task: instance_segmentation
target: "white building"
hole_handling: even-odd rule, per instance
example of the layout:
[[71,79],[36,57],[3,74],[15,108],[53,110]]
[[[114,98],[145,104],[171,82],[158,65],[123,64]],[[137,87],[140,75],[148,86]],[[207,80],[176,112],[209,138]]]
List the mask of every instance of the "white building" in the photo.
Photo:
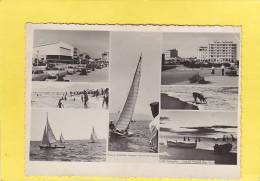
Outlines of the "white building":
[[202,46],[198,48],[198,60],[204,62],[208,60],[208,47],[204,46]]
[[72,62],[73,55],[74,51],[74,49],[71,45],[61,42],[54,42],[56,43],[45,44],[38,46],[34,47],[33,50],[33,63],[41,62],[42,63],[65,63]]
[[231,41],[216,41],[212,43],[210,43],[206,48],[205,46],[199,47],[198,52],[198,59],[201,61],[206,61],[212,63],[233,63],[237,61],[237,44],[236,44]]

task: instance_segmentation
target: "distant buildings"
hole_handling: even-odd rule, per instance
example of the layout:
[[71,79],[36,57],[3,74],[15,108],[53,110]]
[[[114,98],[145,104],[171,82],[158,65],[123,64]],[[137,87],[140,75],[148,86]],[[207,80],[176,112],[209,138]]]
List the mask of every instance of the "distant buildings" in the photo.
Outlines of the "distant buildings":
[[209,46],[202,46],[198,48],[198,55],[197,59],[203,62],[218,63],[233,63],[237,61],[237,44],[236,44],[231,41],[216,41],[214,42],[207,45]]
[[164,51],[164,57],[166,61],[171,60],[178,57],[178,53],[177,49],[172,49]]
[[88,64],[89,62],[93,62],[94,60],[98,60],[104,62],[108,62],[109,56],[109,52],[105,52],[100,55],[102,57],[95,59],[91,58],[89,54],[85,52],[82,52],[77,48],[65,43],[61,42],[56,42],[54,43],[44,44],[33,48],[33,64],[36,65],[51,63],[58,64],[56,63],[76,64]]
[[33,48],[33,63],[56,63],[72,63],[73,61],[73,56],[74,50],[72,46],[68,44],[61,42],[54,42],[56,43],[44,44]]

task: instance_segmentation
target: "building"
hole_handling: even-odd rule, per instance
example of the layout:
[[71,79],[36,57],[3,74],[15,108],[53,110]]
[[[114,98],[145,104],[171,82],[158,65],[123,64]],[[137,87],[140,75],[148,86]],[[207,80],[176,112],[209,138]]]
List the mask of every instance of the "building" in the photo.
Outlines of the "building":
[[33,63],[73,63],[74,49],[71,45],[61,42],[54,42],[56,43],[45,44],[38,46],[34,47],[33,50]]
[[231,41],[216,41],[214,42],[207,45],[209,46],[202,46],[198,48],[198,60],[203,61],[201,62],[220,63],[233,63],[237,61],[237,44],[236,44]]
[[200,61],[204,62],[208,61],[208,47],[204,46],[202,46],[198,48],[198,55],[197,59]]
[[166,61],[176,59],[178,56],[178,51],[175,49],[172,49],[164,51],[164,57]]

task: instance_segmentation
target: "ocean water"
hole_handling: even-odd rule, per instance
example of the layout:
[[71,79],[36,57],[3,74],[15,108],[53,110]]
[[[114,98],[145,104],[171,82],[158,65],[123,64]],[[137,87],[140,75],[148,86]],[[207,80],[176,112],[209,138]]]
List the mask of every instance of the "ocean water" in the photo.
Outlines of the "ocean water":
[[[64,105],[64,108],[76,108],[95,109],[106,109],[105,103],[103,107],[102,105],[103,101],[103,96],[93,97],[92,94],[87,95],[89,99],[86,107],[84,104],[81,99],[81,95],[75,95],[71,96],[69,95],[67,96],[67,100],[62,100],[62,104]],[[60,98],[62,97],[64,93],[62,92],[43,92],[39,93],[35,92],[32,94],[31,101],[32,107],[39,108],[57,108],[57,105]]]
[[104,139],[99,139],[98,142],[94,143],[90,143],[90,140],[68,140],[64,143],[65,147],[66,148],[46,149],[40,149],[39,145],[42,143],[39,141],[31,141],[30,144],[30,160],[33,161],[69,161],[96,162],[101,162],[106,160],[106,140]]
[[[177,98],[181,101],[183,101],[187,103],[196,105],[199,109],[200,110],[236,110],[238,105],[238,88],[236,87],[202,87],[192,86],[188,89],[184,86],[169,86],[165,87],[162,87],[162,93],[165,93],[169,96]],[[192,95],[193,92],[197,92],[202,94],[203,95],[207,98],[207,104],[203,103],[203,104],[199,103],[197,104],[193,103],[194,99]],[[198,98],[196,102],[199,102]]]
[[145,152],[149,153],[150,152],[152,153],[153,151],[151,145],[149,144],[150,136],[149,123],[151,122],[148,120],[138,120],[136,121],[131,123],[129,131],[133,133],[133,136],[130,137],[116,138],[111,137],[109,140],[109,151],[128,152]]

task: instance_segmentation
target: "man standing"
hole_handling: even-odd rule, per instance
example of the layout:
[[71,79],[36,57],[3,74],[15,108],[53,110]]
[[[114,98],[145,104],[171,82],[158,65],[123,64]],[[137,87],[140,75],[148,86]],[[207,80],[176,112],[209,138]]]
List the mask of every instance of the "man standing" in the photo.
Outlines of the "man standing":
[[151,131],[150,143],[152,146],[152,148],[154,152],[158,152],[158,137],[159,121],[159,102],[154,102],[150,104],[152,115],[154,119],[149,125],[150,133]]
[[224,76],[225,68],[226,67],[222,64],[221,68],[222,72],[222,76]]

